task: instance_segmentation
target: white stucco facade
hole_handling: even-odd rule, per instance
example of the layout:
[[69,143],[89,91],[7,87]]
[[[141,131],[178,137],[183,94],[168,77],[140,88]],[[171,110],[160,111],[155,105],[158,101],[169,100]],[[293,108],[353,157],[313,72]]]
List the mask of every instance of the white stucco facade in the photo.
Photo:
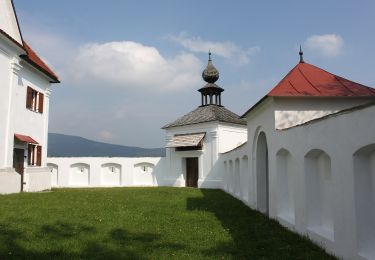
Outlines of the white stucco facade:
[[0,29],[7,33],[13,39],[17,42],[17,43],[22,44],[22,38],[21,34],[19,30],[17,18],[14,12],[14,10],[12,2],[8,0],[1,0],[0,3],[0,8],[1,12],[0,19]]
[[[223,189],[239,199],[252,208],[256,209],[279,221],[283,225],[301,234],[306,235],[335,255],[347,259],[375,259],[375,219],[373,214],[374,202],[374,164],[375,124],[373,118],[375,111],[375,105],[343,113],[284,130],[276,130],[277,123],[274,119],[276,113],[284,108],[289,110],[290,102],[288,106],[283,106],[283,102],[278,102],[270,99],[248,113],[248,142],[244,145],[220,156],[219,164],[224,176]],[[369,102],[362,99],[349,101],[349,106]],[[343,106],[339,108],[327,108],[331,110],[347,108]],[[306,100],[300,104],[309,106]],[[338,105],[331,102],[332,107]]]
[[[22,37],[18,27],[17,19],[11,1],[0,1],[0,27],[1,31],[0,36],[0,88],[2,92],[0,96],[0,173],[0,177],[3,181],[0,182],[0,193],[20,192],[21,188],[21,168],[23,173],[23,189],[26,191],[32,191],[48,189],[50,188],[49,170],[46,166],[49,107],[49,100],[51,83],[52,79],[47,75],[34,63],[36,56],[32,56],[33,61],[30,61],[26,48],[23,44]],[[30,154],[28,150],[28,142],[17,139],[14,135],[19,135],[30,137],[36,141],[41,150],[39,156],[39,151],[35,148],[32,154],[38,161],[38,163],[30,164],[28,162]],[[28,87],[36,93],[33,99],[35,109],[27,108],[27,99]],[[22,159],[23,163],[23,167],[14,167],[15,151],[18,151],[18,161]]]
[[133,186],[162,186],[166,185],[165,180],[165,158],[155,157],[129,158],[119,157],[50,157],[48,160],[49,173],[51,177],[51,187],[110,187]]
[[165,186],[186,187],[186,158],[198,158],[198,187],[207,188],[222,188],[222,173],[218,168],[217,161],[220,153],[228,151],[246,142],[247,136],[247,131],[246,126],[219,122],[207,122],[199,124],[176,127],[171,128],[166,131],[166,144],[174,135],[184,134],[205,133],[203,141],[202,149],[198,150],[182,151],[178,151],[174,148],[166,148],[166,157],[159,158],[147,157],[142,158],[108,157],[72,157],[68,158],[60,157],[52,157],[48,158],[48,166],[50,170],[52,187],[81,187],[122,186]]
[[178,151],[174,148],[166,148],[166,164],[168,176],[166,176],[166,181],[169,185],[173,186],[186,187],[186,158],[198,158],[198,187],[207,188],[221,188],[222,177],[219,171],[215,168],[220,153],[228,151],[247,141],[247,131],[246,126],[219,122],[207,122],[198,124],[170,128],[166,130],[166,143],[175,135],[182,134],[205,133],[202,150],[182,151]]

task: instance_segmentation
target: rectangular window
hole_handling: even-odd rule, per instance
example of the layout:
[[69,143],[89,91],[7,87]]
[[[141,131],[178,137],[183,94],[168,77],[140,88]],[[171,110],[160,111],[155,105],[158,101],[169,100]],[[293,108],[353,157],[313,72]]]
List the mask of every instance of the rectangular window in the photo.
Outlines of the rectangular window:
[[32,144],[28,144],[28,165],[31,166],[41,166],[42,162],[42,146]]
[[27,93],[26,98],[27,96],[26,103],[26,108],[36,112],[43,113],[44,99],[44,94],[39,92],[35,90],[30,87],[27,87]]

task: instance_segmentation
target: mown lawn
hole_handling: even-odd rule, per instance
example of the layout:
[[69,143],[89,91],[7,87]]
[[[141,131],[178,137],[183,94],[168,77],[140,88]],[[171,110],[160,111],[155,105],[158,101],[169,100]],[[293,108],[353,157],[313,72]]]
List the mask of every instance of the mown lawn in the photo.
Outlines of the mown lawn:
[[0,259],[151,259],[326,259],[333,258],[308,240],[288,231],[275,222],[248,208],[241,202],[218,190],[204,190],[184,188],[104,188],[102,189],[59,189],[43,193],[28,193],[0,196]]

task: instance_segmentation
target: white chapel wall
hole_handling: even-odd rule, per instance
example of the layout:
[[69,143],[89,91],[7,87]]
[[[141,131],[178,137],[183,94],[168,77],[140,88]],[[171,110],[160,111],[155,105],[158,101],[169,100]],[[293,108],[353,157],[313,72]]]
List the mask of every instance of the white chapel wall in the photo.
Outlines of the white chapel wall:
[[166,170],[169,174],[166,178],[167,183],[171,186],[184,187],[186,178],[186,168],[185,159],[191,157],[198,157],[198,187],[216,187],[221,186],[221,181],[212,169],[218,157],[217,149],[218,145],[218,126],[217,122],[208,122],[199,124],[189,125],[167,129],[166,134],[167,141],[175,135],[180,134],[198,133],[203,132],[206,134],[203,140],[203,150],[191,151],[176,151],[175,148],[167,148],[166,153]]
[[0,96],[0,114],[4,116],[0,116],[0,125],[5,127],[0,127],[0,147],[3,147],[0,150],[0,168],[8,166],[6,163],[6,149],[7,145],[6,141],[8,121],[8,114],[10,98],[10,90],[11,92],[10,84],[11,66],[10,57],[7,50],[4,47],[0,40],[0,69],[1,87],[2,93]]
[[223,153],[233,149],[239,146],[247,141],[247,126],[245,125],[243,126],[239,125],[221,124],[218,128],[218,132],[220,144],[219,145],[218,151],[219,153]]
[[353,98],[354,97],[346,98],[319,98],[309,97],[303,98],[301,97],[297,98],[280,98],[274,99],[275,109],[275,129],[283,129],[298,125],[310,121],[314,119],[320,118],[330,114],[335,113],[341,110],[353,107],[358,105],[363,104],[370,102],[375,99],[371,97],[365,98],[367,97]]
[[[375,259],[374,245],[375,237],[375,164],[375,122],[373,118],[375,111],[375,106],[369,107],[332,117],[313,123],[285,130],[275,130],[272,121],[267,121],[266,115],[272,110],[272,103],[267,107],[262,107],[248,116],[249,141],[244,145],[232,151],[221,155],[218,163],[222,164],[223,178],[223,189],[241,200],[252,208],[260,210],[259,199],[257,193],[257,160],[255,151],[256,141],[260,131],[266,134],[268,146],[268,196],[269,210],[267,214],[292,230],[307,236],[330,252],[345,259]],[[236,184],[237,180],[235,162],[240,162],[240,169],[248,167],[247,177],[243,176],[240,171],[240,188]],[[248,160],[240,160],[246,156]]]
[[[0,124],[3,126],[0,130],[0,164],[1,178],[7,176],[7,181],[3,182],[4,187],[0,187],[0,193],[19,192],[21,188],[20,176],[13,168],[14,133],[30,136],[43,146],[42,155],[42,167],[27,167],[27,161],[25,160],[24,182],[23,187],[25,191],[36,191],[49,189],[51,185],[49,171],[46,167],[49,99],[46,89],[51,85],[42,73],[21,59],[18,55],[25,54],[21,47],[15,44],[2,34],[0,37],[0,72],[2,95],[0,97],[0,112],[3,116],[0,119]],[[0,28],[21,44],[22,43],[12,5],[11,0],[0,1],[0,8],[2,11],[0,15]],[[28,85],[39,91],[44,93],[44,114],[37,114],[26,109],[26,89]],[[18,143],[17,148],[26,149],[26,144]]]
[[[12,108],[11,112],[12,114],[12,118],[17,118],[17,120],[12,120],[10,127],[11,132],[30,136],[42,146],[42,167],[46,167],[47,149],[49,110],[50,83],[30,66],[25,63],[21,63],[23,67],[22,68],[15,80],[15,89],[13,95]],[[43,113],[34,112],[26,108],[26,102],[27,88],[28,86],[39,92],[44,93],[44,105]],[[12,139],[13,141],[13,134]]]
[[208,123],[203,123],[178,127],[167,129],[166,135],[167,137],[167,141],[175,135],[180,134],[184,134],[204,132],[206,134],[203,141],[203,151],[177,151],[173,148],[167,148],[166,155],[166,171],[168,172],[168,176],[166,177],[168,185],[181,187],[185,186],[186,172],[186,168],[185,159],[191,157],[198,157],[198,173],[199,171],[198,187],[204,188],[221,188],[223,175],[219,165],[217,161],[219,158],[219,153],[223,151],[228,151],[247,141],[247,130],[246,126],[217,122],[206,122]]

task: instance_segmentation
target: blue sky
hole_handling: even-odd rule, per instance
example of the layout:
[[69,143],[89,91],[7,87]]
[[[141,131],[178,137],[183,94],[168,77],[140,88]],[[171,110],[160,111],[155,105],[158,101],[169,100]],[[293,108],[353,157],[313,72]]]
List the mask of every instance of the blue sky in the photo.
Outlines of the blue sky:
[[35,0],[14,0],[23,36],[40,55],[60,76],[62,83],[54,86],[50,106],[50,132],[70,134],[111,143],[147,147],[160,147],[164,145],[164,132],[159,128],[199,106],[200,96],[196,90],[205,85],[200,75],[207,62],[207,51],[211,48],[214,63],[220,72],[218,84],[225,89],[222,97],[224,106],[236,113],[241,115],[272,88],[298,61],[299,43],[303,46],[305,61],[344,77],[369,86],[375,87],[375,1],[340,1],[336,0],[316,1],[175,1],[70,0],[58,1]]

